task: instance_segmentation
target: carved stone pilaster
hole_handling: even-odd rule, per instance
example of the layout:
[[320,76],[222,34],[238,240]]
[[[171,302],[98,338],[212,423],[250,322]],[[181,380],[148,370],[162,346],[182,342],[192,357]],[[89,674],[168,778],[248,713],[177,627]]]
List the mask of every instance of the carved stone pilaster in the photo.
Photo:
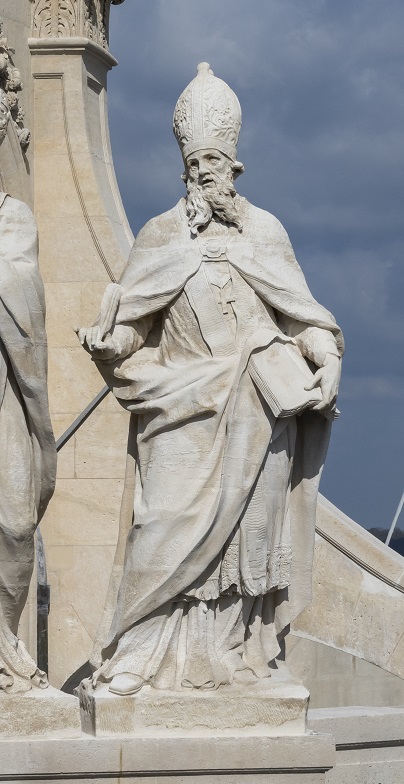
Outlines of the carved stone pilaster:
[[19,102],[19,95],[23,88],[20,71],[16,66],[13,58],[14,54],[14,49],[10,46],[4,27],[3,21],[0,17],[0,144],[5,138],[9,121],[11,120],[14,124],[21,147],[24,151],[28,146],[30,141],[30,131],[24,127],[24,112]]
[[108,45],[109,15],[111,4],[118,5],[125,0],[32,0],[32,35],[37,38],[54,37],[85,37],[107,49]]

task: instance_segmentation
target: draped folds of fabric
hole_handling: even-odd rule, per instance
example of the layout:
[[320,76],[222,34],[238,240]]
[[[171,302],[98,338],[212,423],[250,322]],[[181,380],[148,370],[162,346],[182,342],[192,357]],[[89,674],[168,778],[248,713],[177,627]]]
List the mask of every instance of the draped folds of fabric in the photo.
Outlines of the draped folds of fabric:
[[[96,677],[108,680],[126,671],[161,688],[185,687],[212,688],[230,682],[238,670],[248,669],[257,677],[268,676],[290,622],[310,601],[316,501],[319,479],[328,444],[330,421],[300,404],[293,410],[274,413],[272,389],[280,370],[274,358],[294,351],[311,377],[308,361],[319,366],[328,352],[342,355],[342,336],[332,316],[312,298],[285,233],[275,218],[240,199],[243,233],[227,227],[222,238],[226,246],[219,269],[204,254],[203,236],[191,239],[183,203],[142,229],[121,282],[124,290],[116,322],[134,330],[134,351],[112,362],[98,362],[99,369],[121,403],[131,414],[126,482],[121,517],[121,529],[107,603],[92,660],[100,668]],[[135,339],[145,318],[150,333],[141,348]],[[296,369],[296,388],[305,386]]]
[[34,561],[34,533],[53,492],[56,472],[56,450],[49,414],[47,391],[47,354],[44,293],[37,262],[38,243],[36,226],[32,213],[26,205],[0,193],[0,444],[2,456],[0,510],[0,686],[9,691],[28,689],[33,684],[46,686],[46,678],[39,671],[17,635],[18,622],[26,600]]

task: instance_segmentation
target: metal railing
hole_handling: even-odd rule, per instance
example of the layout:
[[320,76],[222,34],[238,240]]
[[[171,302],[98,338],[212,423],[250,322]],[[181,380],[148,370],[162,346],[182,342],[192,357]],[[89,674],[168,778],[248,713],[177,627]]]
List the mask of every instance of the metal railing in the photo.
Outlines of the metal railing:
[[386,538],[385,543],[388,546],[390,546],[390,542],[397,524],[399,517],[404,505],[404,491],[400,500],[394,517]]

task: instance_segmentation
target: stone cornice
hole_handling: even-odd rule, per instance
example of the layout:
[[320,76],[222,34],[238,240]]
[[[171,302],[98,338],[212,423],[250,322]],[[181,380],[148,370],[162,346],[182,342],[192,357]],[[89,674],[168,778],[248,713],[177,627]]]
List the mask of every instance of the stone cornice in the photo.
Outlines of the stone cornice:
[[103,47],[91,40],[84,37],[73,36],[71,37],[28,38],[28,45],[32,54],[41,55],[64,54],[68,55],[81,54],[86,51],[89,52],[99,59],[110,68],[117,66],[117,60],[107,51]]

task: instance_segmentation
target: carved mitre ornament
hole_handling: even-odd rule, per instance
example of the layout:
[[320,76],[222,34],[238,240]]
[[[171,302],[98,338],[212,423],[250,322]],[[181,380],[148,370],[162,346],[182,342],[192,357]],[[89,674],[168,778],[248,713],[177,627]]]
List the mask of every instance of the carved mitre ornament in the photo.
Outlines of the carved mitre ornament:
[[182,152],[184,160],[191,154],[199,150],[214,148],[226,155],[232,160],[236,160],[236,149],[241,123],[241,108],[236,95],[224,81],[215,77],[208,63],[200,63],[197,69],[197,75],[186,88],[178,100],[175,108],[173,120],[173,130]]

